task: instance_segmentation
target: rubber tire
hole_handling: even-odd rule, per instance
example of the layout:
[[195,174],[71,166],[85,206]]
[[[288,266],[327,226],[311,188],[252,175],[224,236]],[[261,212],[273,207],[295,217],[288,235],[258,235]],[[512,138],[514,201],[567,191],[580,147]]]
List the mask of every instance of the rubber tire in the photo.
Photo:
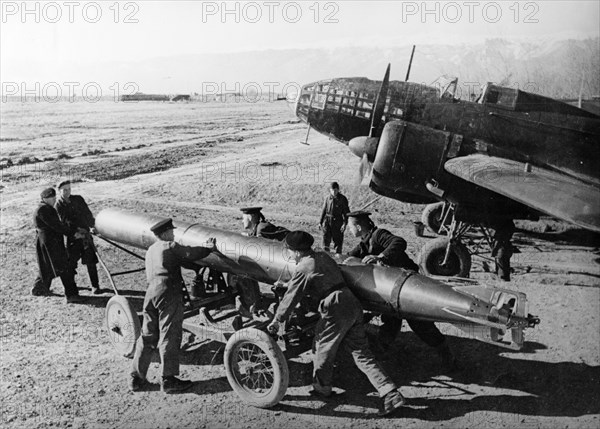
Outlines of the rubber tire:
[[461,277],[468,278],[471,266],[471,256],[466,246],[461,243],[454,244],[451,249],[449,267],[442,267],[441,264],[445,256],[446,249],[448,242],[448,238],[444,237],[440,237],[426,243],[421,250],[419,260],[419,264],[424,275],[433,275],[451,277]]
[[[229,383],[233,389],[238,395],[242,401],[250,405],[261,408],[269,408],[275,406],[285,396],[289,383],[289,371],[287,363],[282,351],[273,338],[270,337],[266,332],[253,328],[245,328],[234,333],[229,339],[225,348],[224,355],[224,362],[227,376]],[[234,363],[236,362],[240,348],[245,345],[253,345],[259,347],[266,355],[273,370],[273,382],[271,388],[265,393],[258,393],[244,385],[234,370]]]
[[[421,221],[428,229],[430,231],[437,235],[441,235],[445,236],[448,233],[443,229],[440,233],[441,221],[441,217],[443,213],[444,205],[443,201],[436,203],[428,204],[423,211],[421,217]],[[447,226],[450,226],[451,216],[447,216]]]
[[[137,313],[134,311],[129,302],[125,297],[117,295],[112,297],[106,305],[105,314],[106,325],[108,332],[109,339],[119,354],[132,359],[134,354],[137,340],[141,334],[141,325]],[[114,327],[119,328],[120,334],[113,331]]]

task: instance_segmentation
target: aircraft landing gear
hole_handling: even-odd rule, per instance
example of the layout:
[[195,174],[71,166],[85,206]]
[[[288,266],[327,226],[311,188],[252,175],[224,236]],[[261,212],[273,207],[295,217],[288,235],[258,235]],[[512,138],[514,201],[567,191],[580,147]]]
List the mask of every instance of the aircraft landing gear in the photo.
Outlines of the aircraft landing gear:
[[446,237],[440,237],[426,243],[421,250],[419,264],[424,274],[431,275],[453,277],[469,277],[471,265],[471,256],[466,246],[459,241],[454,242]]
[[432,232],[438,235],[447,235],[453,218],[454,211],[451,204],[444,202],[438,202],[426,206],[421,215],[421,222]]
[[[433,231],[439,221],[439,234],[447,235],[447,237],[439,237],[426,243],[421,250],[419,257],[419,264],[424,274],[429,275],[465,277],[469,277],[473,255],[484,259],[484,263],[494,263],[494,258],[490,257],[493,242],[492,235],[487,227],[482,224],[472,224],[456,220],[453,204],[441,202],[429,205],[424,211],[422,216],[423,222]],[[425,223],[427,218],[433,223]]]

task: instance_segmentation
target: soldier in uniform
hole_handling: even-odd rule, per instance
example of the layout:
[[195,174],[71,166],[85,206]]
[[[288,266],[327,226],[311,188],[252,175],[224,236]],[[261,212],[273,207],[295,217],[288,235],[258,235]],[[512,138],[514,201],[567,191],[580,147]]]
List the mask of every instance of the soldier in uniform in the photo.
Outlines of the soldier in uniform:
[[333,369],[337,351],[342,342],[349,349],[358,368],[364,373],[383,399],[381,415],[390,414],[406,402],[393,381],[387,376],[369,349],[363,322],[363,310],[358,300],[346,285],[340,269],[335,261],[326,252],[316,252],[311,249],[315,238],[303,231],[293,231],[288,234],[284,242],[292,259],[296,262],[296,268],[287,286],[287,290],[267,330],[278,333],[280,324],[285,322],[300,301],[309,301],[314,309],[319,311],[321,317],[317,325],[315,335],[315,347],[312,395],[326,397],[332,396]]
[[[68,180],[62,180],[58,182],[57,187],[60,195],[55,205],[57,212],[62,223],[68,228],[70,232],[67,236],[67,250],[70,268],[75,275],[79,259],[86,265],[92,288],[92,293],[97,294],[103,293],[99,287],[99,283],[97,267],[98,259],[94,249],[91,232],[94,232],[95,219],[83,197],[79,195],[71,195],[71,182]],[[79,233],[80,238],[75,238],[75,233]]]
[[341,253],[343,244],[344,233],[347,223],[347,218],[346,214],[350,211],[347,198],[341,193],[337,182],[332,182],[329,190],[330,194],[325,198],[320,218],[319,225],[323,233],[323,249],[329,252],[331,240],[333,241],[335,253]]
[[[418,272],[420,267],[406,254],[407,243],[404,239],[384,229],[378,228],[369,217],[371,213],[364,211],[348,212],[350,233],[355,237],[361,237],[361,242],[347,254],[351,256],[361,258],[363,263],[380,263],[388,266],[401,268]],[[440,357],[446,370],[451,371],[459,369],[459,366],[447,343],[446,339],[433,322],[411,319],[407,319],[407,323],[417,336],[428,345],[434,348]],[[380,340],[382,344],[391,344],[402,327],[402,319],[392,316],[382,315],[383,324],[380,330]]]
[[81,302],[74,279],[73,274],[68,265],[68,259],[64,244],[63,235],[69,235],[71,231],[61,223],[54,207],[56,199],[56,191],[52,188],[47,188],[41,194],[41,202],[35,211],[33,219],[37,234],[36,243],[36,253],[39,271],[31,292],[33,296],[49,295],[52,281],[55,277],[60,277],[63,285],[67,303]]
[[[228,283],[230,287],[237,287],[240,294],[236,299],[236,309],[244,317],[251,318],[258,315],[258,312],[264,307],[258,282],[249,278],[245,278],[232,274],[228,274]],[[242,211],[242,223],[247,236],[254,237],[258,237],[281,241],[285,238],[289,230],[283,227],[279,227],[267,221],[261,211],[263,207],[247,207],[239,209]]]
[[206,247],[191,247],[180,245],[174,241],[174,227],[171,218],[160,221],[150,228],[157,238],[156,242],[149,247],[145,259],[145,268],[148,285],[143,306],[143,320],[141,336],[137,344],[129,381],[129,390],[136,391],[142,389],[146,382],[146,375],[151,361],[153,350],[158,348],[162,365],[162,373],[161,390],[166,393],[185,390],[193,384],[188,380],[182,380],[176,377],[179,373],[179,354],[182,337],[182,327],[184,311],[183,305],[181,265],[186,261],[192,261],[207,257],[215,248],[215,239],[210,239]]

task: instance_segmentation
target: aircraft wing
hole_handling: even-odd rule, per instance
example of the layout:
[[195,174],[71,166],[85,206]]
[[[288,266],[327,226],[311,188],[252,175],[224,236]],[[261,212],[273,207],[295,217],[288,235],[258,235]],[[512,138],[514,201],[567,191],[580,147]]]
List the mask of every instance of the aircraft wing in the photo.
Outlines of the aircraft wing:
[[463,179],[498,193],[535,209],[594,231],[600,232],[600,188],[560,173],[540,168],[517,161],[477,154],[450,159],[444,165],[446,171]]

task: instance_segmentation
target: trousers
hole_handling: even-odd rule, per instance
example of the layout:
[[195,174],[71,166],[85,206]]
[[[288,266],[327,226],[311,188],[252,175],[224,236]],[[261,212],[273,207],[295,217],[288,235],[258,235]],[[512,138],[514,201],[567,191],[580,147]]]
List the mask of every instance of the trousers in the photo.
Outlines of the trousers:
[[359,302],[348,288],[343,288],[331,293],[320,302],[319,309],[321,317],[316,328],[313,385],[316,390],[326,394],[331,393],[334,363],[339,346],[343,344],[350,352],[356,365],[366,376],[382,397],[397,387],[376,360],[369,348],[363,321],[363,312]]
[[165,294],[154,297],[146,298],[144,303],[142,331],[136,347],[136,351],[133,360],[132,373],[145,379],[154,351],[157,347],[162,365],[162,378],[179,375],[179,355],[182,338],[182,330],[184,311],[182,297],[178,294]]
[[323,246],[324,250],[329,251],[331,240],[333,243],[335,253],[342,253],[343,242],[344,238],[344,234],[341,230],[344,222],[338,221],[332,221],[328,219],[324,222],[323,231]]
[[70,269],[75,273],[78,265],[78,260],[81,259],[82,264],[86,265],[92,288],[99,288],[99,281],[97,267],[96,265],[98,261],[97,257],[92,246],[87,244],[83,239],[75,239],[73,240],[68,240],[67,247],[67,251]]

